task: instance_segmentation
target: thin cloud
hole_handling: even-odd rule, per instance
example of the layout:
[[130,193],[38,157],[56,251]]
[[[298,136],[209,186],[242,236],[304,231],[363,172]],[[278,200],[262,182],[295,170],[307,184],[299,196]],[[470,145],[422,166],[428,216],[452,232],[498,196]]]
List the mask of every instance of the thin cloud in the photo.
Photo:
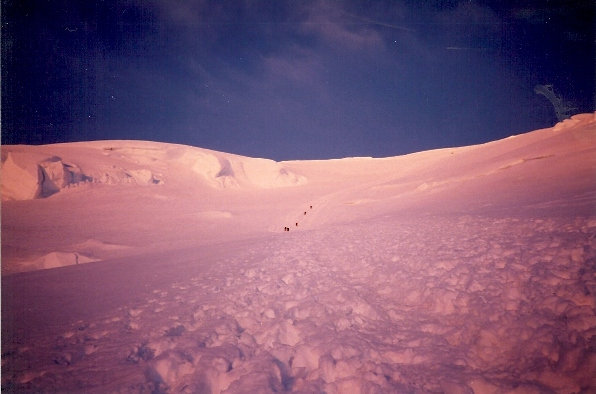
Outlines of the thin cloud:
[[348,12],[344,11],[344,14],[350,17],[361,21],[366,24],[370,24],[379,26],[386,27],[397,30],[409,32],[415,32],[416,30],[400,25],[383,22],[381,21],[355,15]]
[[488,49],[489,48],[481,48],[467,47],[449,46],[445,48],[446,50],[455,51],[484,51]]
[[303,31],[313,34],[328,44],[339,45],[344,48],[357,49],[372,47],[376,47],[382,44],[383,40],[379,33],[372,29],[368,28],[363,24],[355,25],[345,18],[346,13],[342,8],[335,3],[322,2],[318,2],[309,8],[308,13],[308,17],[302,24]]
[[266,72],[272,77],[286,79],[296,83],[311,85],[320,83],[320,77],[323,67],[316,54],[303,48],[295,47],[285,53],[267,57],[263,61]]

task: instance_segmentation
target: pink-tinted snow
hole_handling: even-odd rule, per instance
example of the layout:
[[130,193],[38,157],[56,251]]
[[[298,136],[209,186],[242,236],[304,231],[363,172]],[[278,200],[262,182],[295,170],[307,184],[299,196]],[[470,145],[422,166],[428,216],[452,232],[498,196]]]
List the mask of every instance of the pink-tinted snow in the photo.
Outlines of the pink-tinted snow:
[[173,392],[206,393],[292,392],[311,393],[586,393],[596,391],[596,114],[583,114],[549,128],[478,146],[444,149],[390,158],[349,158],[340,160],[275,162],[178,145],[133,141],[102,141],[42,146],[2,146],[2,390],[17,392]]

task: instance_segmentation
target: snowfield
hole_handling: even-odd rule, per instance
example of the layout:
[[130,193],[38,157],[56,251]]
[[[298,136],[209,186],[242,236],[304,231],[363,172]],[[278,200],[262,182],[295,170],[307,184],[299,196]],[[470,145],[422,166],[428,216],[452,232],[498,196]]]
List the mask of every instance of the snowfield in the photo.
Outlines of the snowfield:
[[581,114],[550,128],[476,146],[442,149],[389,158],[350,158],[335,160],[276,162],[179,145],[136,141],[102,141],[36,146],[2,146],[2,390],[7,392],[164,393],[580,393],[596,393],[596,114]]

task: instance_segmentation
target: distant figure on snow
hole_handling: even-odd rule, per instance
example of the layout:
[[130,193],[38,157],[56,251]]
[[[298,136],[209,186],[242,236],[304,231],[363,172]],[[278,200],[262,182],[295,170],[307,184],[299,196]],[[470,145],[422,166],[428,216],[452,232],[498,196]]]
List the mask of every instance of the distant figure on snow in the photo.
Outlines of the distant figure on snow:
[[305,211],[304,214],[305,215],[308,213]]
[[312,205],[310,205],[310,209],[312,209]]
[[298,222],[296,222],[295,225],[298,226]]

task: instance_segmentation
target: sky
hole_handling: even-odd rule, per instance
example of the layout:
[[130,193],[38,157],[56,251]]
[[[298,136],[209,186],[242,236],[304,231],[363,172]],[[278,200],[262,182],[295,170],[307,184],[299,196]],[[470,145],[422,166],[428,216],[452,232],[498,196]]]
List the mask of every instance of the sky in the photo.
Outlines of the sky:
[[62,0],[2,0],[2,100],[1,104],[2,144],[32,144],[113,139],[149,140],[184,144],[249,156],[279,160],[324,159],[356,156],[387,157],[436,148],[476,144],[550,126],[558,122],[552,103],[534,91],[535,85],[552,85],[555,92],[579,113],[595,111],[595,6],[591,0],[487,1],[460,0],[403,1],[158,0],[78,1]]

